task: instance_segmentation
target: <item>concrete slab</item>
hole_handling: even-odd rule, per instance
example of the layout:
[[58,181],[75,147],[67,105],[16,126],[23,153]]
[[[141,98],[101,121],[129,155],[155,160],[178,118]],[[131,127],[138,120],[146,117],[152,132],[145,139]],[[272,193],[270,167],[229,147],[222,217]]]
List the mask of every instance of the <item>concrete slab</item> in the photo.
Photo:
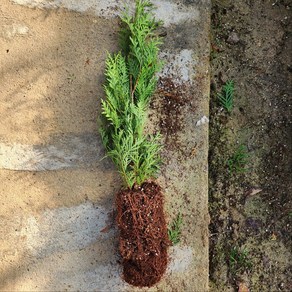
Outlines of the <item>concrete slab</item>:
[[[118,1],[114,0],[86,0],[84,1],[76,0],[10,0],[14,3],[33,8],[50,9],[57,9],[62,8],[83,13],[92,13],[97,16],[101,16],[105,18],[111,18],[120,15],[126,5],[128,7],[133,8],[135,1],[131,0]],[[189,4],[193,1],[186,1],[179,2],[180,1],[153,0],[152,2],[156,7],[155,15],[160,19],[163,19],[165,26],[182,22],[186,20],[198,20],[200,15],[200,14],[195,5],[185,5],[183,3]]]
[[[99,99],[103,93],[105,51],[117,51],[118,12],[121,5],[120,1],[89,0],[85,1],[63,0],[2,0],[0,8],[0,76],[1,80],[0,97],[0,192],[1,196],[0,213],[0,290],[29,291],[60,290],[136,291],[121,279],[117,250],[116,231],[113,222],[114,195],[121,186],[119,177],[110,161],[102,158],[104,153],[98,134]],[[161,83],[152,107],[149,131],[159,129],[165,136],[163,156],[164,162],[159,180],[166,192],[166,212],[170,221],[180,210],[184,219],[182,242],[170,250],[171,259],[167,275],[158,285],[144,291],[208,291],[208,186],[207,181],[209,74],[209,31],[210,1],[156,1],[157,16],[165,22],[162,32],[166,36],[161,55],[165,62],[165,66],[160,76],[172,84],[172,91],[179,93],[179,100],[169,100],[171,108],[166,104],[165,83]],[[165,122],[170,114],[178,126],[175,131]]]
[[6,143],[0,143],[0,167],[5,169],[18,170],[38,171],[53,170],[72,167],[89,167],[95,165],[101,164],[101,160],[106,156],[104,150],[100,147],[101,143],[101,139],[98,133],[86,133],[78,135],[71,135],[73,134],[51,136],[50,144],[31,145],[16,143],[12,144]]

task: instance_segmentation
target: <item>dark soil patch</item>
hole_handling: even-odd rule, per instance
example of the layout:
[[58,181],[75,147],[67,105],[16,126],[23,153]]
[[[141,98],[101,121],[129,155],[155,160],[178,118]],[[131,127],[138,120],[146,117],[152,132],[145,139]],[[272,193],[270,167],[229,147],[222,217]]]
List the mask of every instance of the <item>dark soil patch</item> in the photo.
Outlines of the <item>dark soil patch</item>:
[[[292,114],[291,37],[292,30],[291,15],[292,8],[291,1],[283,1],[215,0],[213,4],[212,19],[211,88],[210,125],[210,143],[209,164],[210,168],[209,195],[211,221],[210,228],[210,273],[211,291],[238,291],[239,287],[244,291],[292,291],[292,256],[291,252],[292,240],[291,236],[292,220],[292,183],[291,179],[292,151],[292,127],[291,118]],[[226,162],[233,154],[238,145],[246,145],[248,152],[249,160],[244,173],[229,172]],[[218,102],[217,94],[228,79],[235,82],[234,109],[230,115],[225,112]],[[247,251],[247,261],[235,263],[231,255],[235,247],[240,251]]]
[[162,133],[168,138],[169,136],[174,134],[182,129],[181,112],[182,106],[184,106],[186,102],[184,86],[175,84],[170,78],[160,78],[158,85],[158,93],[161,98],[161,115],[159,123],[160,128]]
[[164,198],[160,186],[152,182],[146,182],[140,187],[136,187],[132,189],[123,190],[117,194],[117,223],[120,231],[119,242],[119,248],[122,259],[124,277],[125,281],[132,285],[140,287],[144,286],[149,287],[159,282],[166,270],[168,260],[167,249],[169,242],[167,232],[167,227],[164,215],[163,208]]
[[190,97],[187,91],[187,86],[184,84],[178,84],[173,81],[172,78],[166,77],[161,77],[158,81],[158,88],[157,92],[156,97],[151,104],[150,107],[155,110],[156,114],[158,114],[158,118],[157,125],[161,133],[165,138],[165,147],[169,150],[173,150],[177,151],[177,148],[180,148],[179,135],[183,128],[185,123],[183,114],[189,101]]

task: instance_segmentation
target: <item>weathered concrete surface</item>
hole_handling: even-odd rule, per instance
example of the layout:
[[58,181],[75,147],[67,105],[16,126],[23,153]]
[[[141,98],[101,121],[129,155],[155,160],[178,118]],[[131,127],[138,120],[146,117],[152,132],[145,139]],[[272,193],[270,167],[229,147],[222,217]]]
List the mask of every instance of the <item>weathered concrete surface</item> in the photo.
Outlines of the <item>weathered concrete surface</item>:
[[[131,0],[118,1],[114,0],[88,0],[84,1],[76,0],[10,0],[17,4],[24,5],[28,7],[34,8],[36,7],[44,9],[56,9],[63,8],[74,11],[81,12],[87,12],[92,13],[97,16],[101,16],[106,18],[110,18],[122,14],[119,12],[123,11],[125,6],[133,8],[135,1]],[[167,26],[185,21],[186,19],[191,20],[198,20],[200,14],[196,7],[194,6],[183,5],[183,2],[190,3],[194,1],[186,1],[178,2],[162,0],[153,0],[152,3],[155,4],[156,8],[155,12],[154,12],[159,19],[163,19],[165,25]],[[208,3],[208,1],[202,1]]]
[[[117,51],[119,1],[89,0],[85,1],[69,0],[2,0],[0,6],[0,117],[0,199],[0,290],[21,291],[65,290],[136,291],[121,279],[117,252],[116,231],[113,222],[114,196],[121,186],[119,177],[110,161],[103,159],[104,153],[98,134],[99,97],[103,95],[102,89],[106,51]],[[209,1],[157,1],[157,17],[164,20],[165,43],[160,56],[165,60],[165,67],[161,73],[162,77],[170,78],[186,97],[186,102],[181,106],[179,118],[183,125],[179,131],[165,137],[164,163],[159,181],[165,189],[166,201],[166,212],[170,221],[180,211],[184,218],[182,243],[170,250],[171,259],[167,274],[160,284],[146,291],[206,291],[208,287],[208,220],[207,197],[208,104],[209,86],[208,62],[209,52]],[[156,100],[157,110],[153,110],[151,128],[156,129],[163,116],[159,95]]]
[[65,168],[78,166],[79,167],[86,167],[99,164],[105,154],[102,148],[100,147],[101,143],[98,133],[93,134],[91,133],[85,133],[79,136],[75,135],[61,135],[51,138],[50,144],[46,145],[35,145],[0,143],[0,167],[5,169],[18,170],[40,171],[51,170],[55,170]]

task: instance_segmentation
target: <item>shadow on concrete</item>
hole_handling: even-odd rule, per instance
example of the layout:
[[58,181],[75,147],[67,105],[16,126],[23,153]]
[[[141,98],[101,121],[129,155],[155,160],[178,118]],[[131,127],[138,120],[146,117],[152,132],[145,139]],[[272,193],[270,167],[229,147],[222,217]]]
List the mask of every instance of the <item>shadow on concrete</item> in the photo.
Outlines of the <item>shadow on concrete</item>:
[[[6,56],[2,55],[2,67],[0,142],[6,145],[32,145],[32,155],[38,151],[42,155],[35,155],[35,165],[41,159],[47,164],[53,159],[62,159],[63,152],[70,158],[70,153],[75,151],[69,143],[75,141],[77,150],[80,143],[85,145],[90,139],[97,148],[98,158],[94,157],[94,151],[89,155],[86,148],[81,154],[88,157],[84,160],[76,159],[66,167],[48,171],[36,168],[29,171],[0,170],[2,185],[3,203],[0,210],[3,222],[20,220],[21,224],[15,229],[10,224],[5,230],[7,237],[0,241],[3,252],[1,268],[0,288],[6,290],[79,289],[97,289],[97,284],[106,287],[112,278],[113,283],[120,284],[116,262],[116,242],[109,212],[113,209],[115,192],[120,188],[121,183],[111,163],[106,159],[100,159],[104,154],[98,132],[99,98],[103,95],[102,86],[104,79],[104,63],[106,52],[116,50],[116,36],[117,21],[103,19],[63,10],[43,10],[24,8],[5,1],[5,12],[13,22],[27,25],[29,32],[26,36],[17,36],[12,40],[0,40],[6,50]],[[17,152],[13,152],[20,160],[24,158]],[[54,153],[49,150],[59,144]],[[101,232],[110,225],[109,229]]]

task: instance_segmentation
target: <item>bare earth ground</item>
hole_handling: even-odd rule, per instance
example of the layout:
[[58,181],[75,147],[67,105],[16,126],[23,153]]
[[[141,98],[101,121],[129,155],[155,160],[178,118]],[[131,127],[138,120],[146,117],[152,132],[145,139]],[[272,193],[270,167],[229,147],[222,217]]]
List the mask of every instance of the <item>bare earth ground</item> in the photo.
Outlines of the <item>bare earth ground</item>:
[[[209,158],[210,176],[209,204],[211,218],[210,233],[210,269],[211,291],[264,291],[292,291],[292,241],[291,237],[292,227],[292,184],[291,169],[292,163],[291,88],[291,52],[292,46],[291,1],[213,1],[212,22],[212,46],[211,59],[212,77],[211,81],[210,146]],[[217,93],[221,91],[221,87],[228,80],[234,80],[235,88],[234,109],[229,116],[218,103]],[[243,173],[229,172],[226,162],[234,153],[238,145],[246,145],[248,154],[248,162]],[[246,253],[246,257],[234,257],[234,248]]]

